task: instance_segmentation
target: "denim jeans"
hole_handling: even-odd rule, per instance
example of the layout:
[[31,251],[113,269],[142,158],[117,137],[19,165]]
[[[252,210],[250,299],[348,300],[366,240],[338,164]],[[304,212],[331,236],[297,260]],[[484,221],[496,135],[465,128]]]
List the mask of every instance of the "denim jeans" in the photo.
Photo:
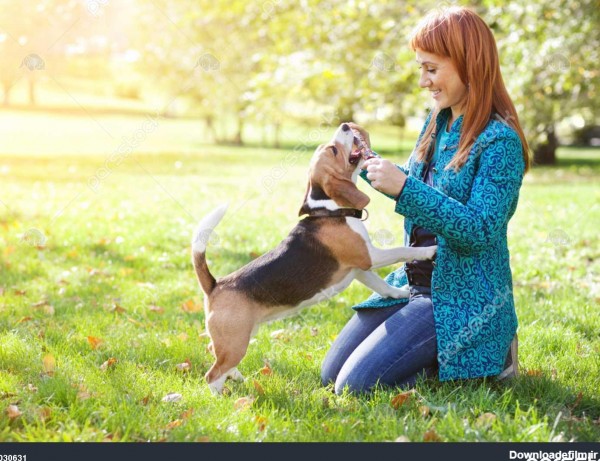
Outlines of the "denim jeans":
[[346,386],[353,393],[368,392],[378,385],[387,385],[413,387],[419,376],[428,377],[437,375],[437,347],[430,288],[413,286],[410,290],[409,302],[390,307],[358,310],[345,326],[335,340],[327,354],[322,365],[321,375],[323,384],[335,383],[335,393],[340,394]]

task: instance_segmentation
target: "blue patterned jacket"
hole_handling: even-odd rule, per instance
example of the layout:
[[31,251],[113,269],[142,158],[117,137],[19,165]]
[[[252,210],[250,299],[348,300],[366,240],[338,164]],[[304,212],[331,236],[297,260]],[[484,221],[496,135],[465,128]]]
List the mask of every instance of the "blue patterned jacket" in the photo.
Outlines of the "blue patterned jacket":
[[[425,227],[437,236],[438,248],[432,278],[432,299],[436,329],[440,380],[494,376],[501,373],[509,347],[517,328],[517,319],[514,307],[512,280],[507,242],[507,225],[516,208],[525,166],[520,139],[515,131],[501,120],[491,119],[472,147],[467,162],[457,173],[452,169],[444,169],[457,151],[462,121],[462,115],[452,125],[447,145],[441,146],[433,178],[434,187],[427,186],[422,180],[425,163],[415,161],[414,152],[406,164],[400,168],[408,175],[403,191],[395,205],[395,211],[404,216],[405,246],[414,224]],[[353,309],[391,306],[398,304],[398,300],[373,295]],[[407,282],[404,266],[386,276],[386,281],[394,286],[404,286]],[[437,115],[436,123],[438,128],[443,127],[450,114],[450,109],[444,109]],[[432,118],[430,114],[420,135],[419,141]],[[366,181],[366,171],[360,174]]]

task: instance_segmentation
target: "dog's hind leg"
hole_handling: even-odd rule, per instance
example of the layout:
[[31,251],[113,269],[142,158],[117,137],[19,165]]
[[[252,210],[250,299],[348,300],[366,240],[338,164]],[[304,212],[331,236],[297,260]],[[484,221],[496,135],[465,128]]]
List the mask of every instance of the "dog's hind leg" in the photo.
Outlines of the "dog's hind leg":
[[206,373],[205,378],[213,394],[222,394],[225,381],[229,378],[236,380],[243,380],[241,373],[237,370],[237,366],[245,355],[250,340],[250,336],[252,329],[252,324],[236,316],[238,318],[226,318],[229,313],[223,312],[220,316],[213,313],[207,323],[212,341],[214,355],[216,359],[210,370]]

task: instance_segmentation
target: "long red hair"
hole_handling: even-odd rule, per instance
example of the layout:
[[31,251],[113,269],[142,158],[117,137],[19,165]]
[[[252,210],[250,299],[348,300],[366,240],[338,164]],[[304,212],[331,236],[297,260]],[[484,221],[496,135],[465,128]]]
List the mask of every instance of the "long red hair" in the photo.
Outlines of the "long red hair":
[[[417,27],[409,43],[414,51],[418,49],[450,58],[458,72],[460,79],[468,87],[461,133],[457,152],[448,166],[459,170],[466,162],[470,149],[489,121],[496,114],[500,117],[517,132],[522,144],[526,172],[530,165],[529,147],[519,121],[515,107],[507,91],[501,74],[496,43],[492,32],[485,22],[474,12],[464,7],[452,7],[442,10],[435,10],[426,16]],[[432,114],[432,118],[416,150],[417,160],[425,161],[435,127],[437,111]]]

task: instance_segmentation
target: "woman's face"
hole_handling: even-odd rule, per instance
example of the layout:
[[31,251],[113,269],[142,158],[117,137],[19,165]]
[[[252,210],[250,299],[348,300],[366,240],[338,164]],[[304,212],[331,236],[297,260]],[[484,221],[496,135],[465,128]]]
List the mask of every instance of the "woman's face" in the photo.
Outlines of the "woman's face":
[[431,93],[436,105],[437,109],[451,108],[453,116],[456,117],[461,114],[467,95],[467,87],[463,83],[460,78],[457,71],[450,58],[426,52],[417,48],[416,55],[416,60],[421,66],[421,70],[419,84],[420,88],[427,88]]

